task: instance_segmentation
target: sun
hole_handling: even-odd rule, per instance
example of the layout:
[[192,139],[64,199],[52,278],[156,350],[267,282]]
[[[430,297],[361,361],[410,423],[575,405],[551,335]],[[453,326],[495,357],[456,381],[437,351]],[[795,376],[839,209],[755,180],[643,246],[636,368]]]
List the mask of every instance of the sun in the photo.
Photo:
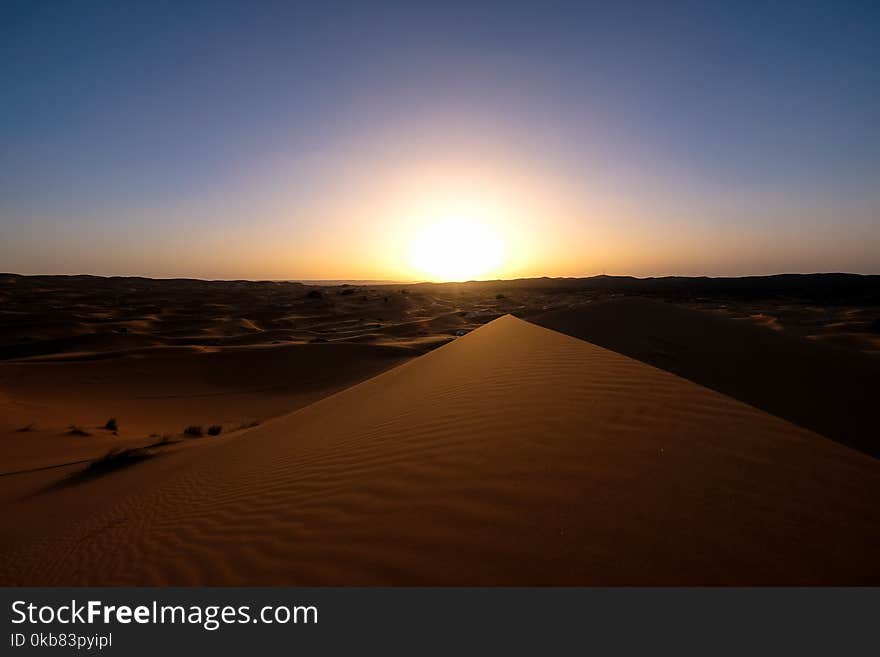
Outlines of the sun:
[[503,263],[505,255],[505,247],[503,238],[486,223],[466,218],[453,217],[432,222],[426,225],[411,242],[409,252],[410,265],[417,271],[435,281],[461,281],[472,280],[491,273]]

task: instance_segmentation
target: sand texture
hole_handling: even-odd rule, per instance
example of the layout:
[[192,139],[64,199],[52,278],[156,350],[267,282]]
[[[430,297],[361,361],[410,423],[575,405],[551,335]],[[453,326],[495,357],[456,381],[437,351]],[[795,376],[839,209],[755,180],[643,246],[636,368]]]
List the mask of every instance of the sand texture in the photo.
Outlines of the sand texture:
[[117,475],[140,478],[125,493],[103,495],[100,482],[40,493],[38,497],[91,495],[92,509],[39,536],[8,544],[0,556],[0,581],[4,584],[212,585],[429,584],[879,584],[876,548],[880,539],[880,464],[874,459],[699,385],[591,344],[506,315],[449,344],[352,387],[203,450],[188,450],[187,463],[156,476],[165,455]]

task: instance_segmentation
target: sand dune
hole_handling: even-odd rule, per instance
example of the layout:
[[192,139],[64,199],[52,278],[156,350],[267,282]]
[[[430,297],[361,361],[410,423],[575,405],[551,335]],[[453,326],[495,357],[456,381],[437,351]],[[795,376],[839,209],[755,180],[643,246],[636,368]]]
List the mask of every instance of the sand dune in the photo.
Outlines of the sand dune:
[[[221,350],[166,349],[143,358],[134,356],[105,359],[54,359],[41,362],[0,362],[0,473],[43,467],[98,456],[110,448],[145,444],[164,434],[178,434],[188,425],[221,425],[225,431],[290,412],[411,358],[419,352],[401,346],[344,344],[295,344],[282,346],[229,348]],[[119,429],[116,435],[100,428],[111,417],[117,418]],[[70,435],[69,426],[78,426],[90,435]]]
[[580,338],[661,368],[718,391],[874,456],[880,457],[880,431],[876,408],[880,393],[880,360],[863,355],[854,350],[845,350],[796,338],[765,327],[650,299],[616,298],[532,316],[530,320],[542,326]]
[[[171,348],[216,348],[320,342],[348,342],[404,345],[423,351],[448,341],[457,331],[471,329],[488,320],[485,311],[495,317],[518,306],[482,291],[454,286],[418,291],[399,286],[348,285],[332,287],[285,282],[166,280],[80,276],[30,277],[0,274],[0,360],[25,359],[59,359],[92,360],[136,355],[161,357]],[[479,316],[465,317],[466,311],[480,310]]]
[[880,469],[876,460],[698,385],[583,341],[505,316],[435,351],[230,440],[152,486],[145,481],[117,503],[95,498],[96,513],[44,537],[7,548],[0,557],[0,582],[38,584],[751,584],[880,583],[876,551],[880,535]]

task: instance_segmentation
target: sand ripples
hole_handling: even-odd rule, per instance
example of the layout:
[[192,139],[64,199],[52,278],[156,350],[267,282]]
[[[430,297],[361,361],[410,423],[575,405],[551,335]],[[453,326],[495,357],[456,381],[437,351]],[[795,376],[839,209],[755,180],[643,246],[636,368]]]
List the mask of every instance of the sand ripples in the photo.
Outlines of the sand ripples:
[[880,493],[880,469],[875,461],[724,396],[612,352],[506,316],[449,345],[253,431],[207,455],[205,461],[151,490],[142,490],[89,521],[0,557],[0,581],[48,584],[414,584],[753,583],[878,582],[873,550],[880,535],[880,517],[870,501]]

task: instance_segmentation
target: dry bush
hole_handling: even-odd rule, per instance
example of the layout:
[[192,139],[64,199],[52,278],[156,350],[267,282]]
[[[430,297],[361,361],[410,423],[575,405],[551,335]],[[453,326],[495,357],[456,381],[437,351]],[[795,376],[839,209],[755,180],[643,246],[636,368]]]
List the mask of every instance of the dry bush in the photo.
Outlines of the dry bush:
[[113,449],[109,451],[103,456],[89,463],[78,475],[82,477],[93,477],[102,475],[128,466],[142,461],[152,457],[154,455],[145,448],[129,448],[125,449]]

